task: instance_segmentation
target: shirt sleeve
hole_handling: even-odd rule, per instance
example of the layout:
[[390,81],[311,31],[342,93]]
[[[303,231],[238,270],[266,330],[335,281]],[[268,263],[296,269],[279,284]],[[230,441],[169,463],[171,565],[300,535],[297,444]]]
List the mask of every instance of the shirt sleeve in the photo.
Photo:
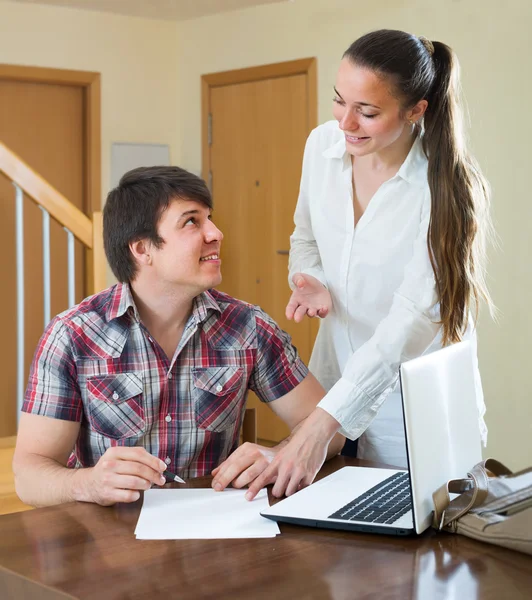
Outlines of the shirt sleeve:
[[385,399],[397,384],[400,364],[405,361],[422,355],[435,338],[440,328],[439,306],[434,275],[427,248],[427,235],[430,217],[430,201],[424,203],[420,220],[420,229],[414,244],[412,257],[405,268],[403,281],[395,293],[390,311],[377,327],[372,337],[350,356],[340,378],[318,405],[341,423],[341,433],[351,439],[356,439],[364,432],[374,418]]
[[255,306],[256,333],[257,337],[257,349],[256,362],[250,380],[249,386],[263,402],[270,402],[283,396],[299,385],[308,374],[308,369],[299,356],[297,349],[292,345],[290,335],[283,330],[263,311]]
[[299,196],[294,216],[295,229],[290,238],[289,271],[289,285],[292,289],[296,289],[291,279],[295,273],[303,273],[315,277],[325,286],[327,285],[326,279],[316,241],[314,237],[310,212],[310,197],[308,189],[313,157],[315,153],[314,136],[312,132],[307,141],[304,154]]
[[83,406],[79,387],[77,381],[77,373],[69,331],[60,318],[54,318],[47,327],[38,344],[30,370],[29,380],[25,395],[22,411],[26,412],[64,420],[81,422],[83,413]]

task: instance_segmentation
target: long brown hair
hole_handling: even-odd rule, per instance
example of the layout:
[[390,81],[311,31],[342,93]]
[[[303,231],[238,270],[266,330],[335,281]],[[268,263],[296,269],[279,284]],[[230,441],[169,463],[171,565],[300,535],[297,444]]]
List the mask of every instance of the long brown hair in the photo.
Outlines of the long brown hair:
[[444,344],[453,343],[460,340],[467,325],[469,312],[472,308],[476,318],[481,300],[485,301],[493,315],[493,307],[485,281],[486,243],[492,230],[489,214],[489,186],[473,157],[467,152],[460,100],[459,66],[455,52],[446,44],[417,37],[406,32],[393,30],[379,30],[367,34],[356,40],[343,55],[353,63],[381,74],[389,80],[406,110],[413,107],[422,99],[427,99],[428,105],[421,124],[423,148],[428,159],[428,179],[431,195],[431,214],[427,240],[430,259],[435,274]]

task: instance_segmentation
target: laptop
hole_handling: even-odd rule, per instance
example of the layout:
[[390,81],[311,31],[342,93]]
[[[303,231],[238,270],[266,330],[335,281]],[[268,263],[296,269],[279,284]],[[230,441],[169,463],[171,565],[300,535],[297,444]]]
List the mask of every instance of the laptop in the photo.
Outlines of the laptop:
[[315,527],[397,535],[420,534],[431,525],[433,507],[432,494],[449,479],[462,478],[481,458],[481,442],[475,383],[475,362],[470,341],[464,341],[404,363],[400,367],[400,385],[403,408],[408,470],[359,467],[344,467],[263,511],[260,515],[276,521]]

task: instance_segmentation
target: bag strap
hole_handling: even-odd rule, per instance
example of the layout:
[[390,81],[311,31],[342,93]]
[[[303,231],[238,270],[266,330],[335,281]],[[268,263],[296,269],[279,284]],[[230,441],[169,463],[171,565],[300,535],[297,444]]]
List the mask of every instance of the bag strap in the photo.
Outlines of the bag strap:
[[[433,495],[434,508],[433,527],[440,530],[452,523],[471,510],[484,502],[488,494],[488,470],[496,475],[504,475],[512,473],[503,464],[493,459],[488,459],[472,467],[467,479],[450,480],[439,488]],[[450,493],[461,494],[456,498],[450,501]]]
[[490,472],[494,475],[498,477],[499,476],[511,475],[512,471],[505,466],[505,465],[498,461],[492,458],[490,458],[485,460],[482,464],[485,469]]

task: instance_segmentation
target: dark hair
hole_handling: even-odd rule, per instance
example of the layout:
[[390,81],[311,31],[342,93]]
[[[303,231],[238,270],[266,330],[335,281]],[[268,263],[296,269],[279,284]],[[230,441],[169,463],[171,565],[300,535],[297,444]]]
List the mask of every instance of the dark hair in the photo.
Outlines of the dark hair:
[[212,200],[211,195],[204,181],[199,177],[176,166],[137,167],[123,175],[117,187],[109,192],[103,212],[103,235],[105,252],[110,266],[116,278],[121,282],[129,282],[135,279],[137,266],[129,248],[131,242],[146,239],[153,243],[159,249],[165,241],[159,236],[157,229],[160,218],[173,199],[195,200],[212,209]]
[[431,215],[427,240],[429,253],[436,280],[444,344],[459,341],[467,325],[468,314],[472,304],[477,316],[480,300],[484,299],[492,312],[493,307],[485,281],[485,264],[486,242],[492,231],[489,215],[489,187],[473,157],[467,152],[460,102],[459,67],[457,57],[451,48],[445,44],[396,30],[379,30],[367,34],[356,40],[343,55],[355,64],[373,71],[389,80],[405,111],[426,98],[428,105],[421,126],[423,147],[428,159],[428,178],[431,194]]

